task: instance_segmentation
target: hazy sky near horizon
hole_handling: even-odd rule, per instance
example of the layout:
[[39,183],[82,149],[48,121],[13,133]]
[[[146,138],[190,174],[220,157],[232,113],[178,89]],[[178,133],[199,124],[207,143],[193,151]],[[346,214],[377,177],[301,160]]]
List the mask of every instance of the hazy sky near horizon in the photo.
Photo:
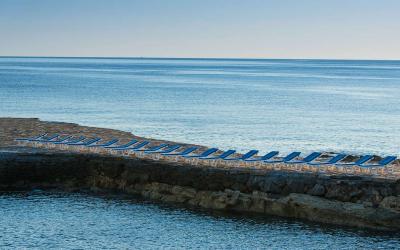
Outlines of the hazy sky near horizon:
[[105,56],[128,57],[213,57],[236,58],[327,58],[360,59],[400,59],[400,1],[395,0],[215,0],[66,0],[0,0],[0,56]]

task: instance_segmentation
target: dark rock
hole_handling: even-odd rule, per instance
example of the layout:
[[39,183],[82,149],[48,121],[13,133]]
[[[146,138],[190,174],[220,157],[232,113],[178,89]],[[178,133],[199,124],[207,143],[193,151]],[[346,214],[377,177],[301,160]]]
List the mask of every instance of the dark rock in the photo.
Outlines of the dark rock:
[[385,197],[380,204],[380,206],[384,208],[396,210],[396,211],[400,211],[400,197],[396,196],[388,196],[390,197]]
[[317,183],[317,185],[316,183],[312,189],[308,191],[308,194],[315,196],[323,196],[325,193],[325,187],[322,185]]
[[[398,213],[399,203],[397,194],[400,190],[400,183],[387,179],[376,179],[372,177],[356,176],[330,176],[307,173],[246,169],[239,168],[232,170],[217,167],[195,166],[184,164],[172,164],[167,162],[99,155],[57,152],[45,153],[41,152],[5,153],[0,151],[0,190],[7,190],[38,188],[59,188],[71,191],[85,190],[90,189],[97,192],[120,191],[129,194],[139,194],[146,197],[167,202],[178,202],[215,209],[245,211],[292,217],[345,225],[364,225],[371,228],[384,226],[395,227],[387,221],[390,217],[397,220],[396,214],[386,212],[387,209]],[[350,222],[331,211],[338,211],[345,208],[354,210],[341,212]],[[385,214],[374,219],[371,214],[379,212]],[[357,213],[368,213],[360,217]],[[320,206],[313,202],[321,202]]]
[[253,176],[249,176],[248,183],[247,181],[247,186],[249,190],[261,190],[264,185],[265,181],[265,177],[264,176],[260,176],[257,175]]
[[340,185],[340,182],[339,184],[329,185],[327,188],[326,186],[327,190],[325,197],[331,199],[335,199],[343,201],[347,201],[351,199],[350,198],[347,193]]
[[269,193],[278,194],[282,193],[283,191],[283,189],[286,183],[286,181],[285,179],[278,176],[267,176],[264,181],[264,183],[261,189],[261,191]]
[[379,189],[379,193],[380,193],[382,197],[386,197],[395,195],[393,188],[389,187],[383,187]]

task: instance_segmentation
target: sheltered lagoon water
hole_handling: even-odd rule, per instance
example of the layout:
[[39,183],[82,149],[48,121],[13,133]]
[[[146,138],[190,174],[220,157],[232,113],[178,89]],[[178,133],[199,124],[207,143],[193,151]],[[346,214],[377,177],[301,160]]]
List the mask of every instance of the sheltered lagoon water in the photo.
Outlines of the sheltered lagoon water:
[[182,59],[161,59],[49,58],[4,58],[0,59],[0,116],[23,117],[37,117],[45,120],[75,122],[84,125],[113,128],[128,131],[141,136],[205,145],[224,149],[233,148],[243,152],[250,149],[258,149],[264,152],[272,150],[287,152],[297,150],[307,152],[321,150],[362,154],[399,155],[398,144],[400,137],[400,61],[293,60]]
[[239,216],[226,214],[213,214],[176,207],[147,202],[142,200],[113,197],[89,196],[90,195],[35,191],[33,192],[21,192],[1,193],[0,198],[2,228],[0,232],[0,249],[31,248],[103,249],[148,248],[195,248],[207,249],[211,248],[226,249],[253,249],[257,248],[280,249],[290,248],[301,249],[352,249],[356,248],[365,249],[392,249],[400,247],[400,235],[393,233],[381,233],[370,231],[318,225],[266,217],[253,217],[243,218]]

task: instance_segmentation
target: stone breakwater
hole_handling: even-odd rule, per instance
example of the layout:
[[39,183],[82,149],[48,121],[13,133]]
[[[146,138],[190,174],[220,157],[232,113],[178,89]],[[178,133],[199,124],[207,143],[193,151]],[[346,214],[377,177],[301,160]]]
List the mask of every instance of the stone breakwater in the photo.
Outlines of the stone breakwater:
[[64,152],[50,152],[42,150],[23,148],[12,148],[7,150],[3,149],[0,154],[0,190],[18,190],[36,188],[59,188],[74,191],[78,191],[82,189],[94,191],[115,191],[142,196],[154,200],[185,204],[189,206],[228,211],[273,215],[333,224],[385,230],[400,230],[400,184],[399,180],[378,179],[373,177],[341,176],[332,176],[304,173],[242,168],[228,169],[180,164],[173,165],[168,162],[112,156]]
[[[76,124],[53,122],[44,122],[37,119],[11,118],[0,118],[0,190],[16,190],[38,188],[58,188],[72,191],[87,190],[104,192],[115,191],[144,197],[165,202],[181,203],[190,206],[218,210],[273,215],[333,224],[385,230],[400,230],[400,181],[396,177],[331,173],[288,171],[282,166],[263,168],[210,166],[145,158],[77,152],[44,149],[40,148],[16,147],[14,139],[18,137],[30,137],[44,132],[53,133],[77,134],[92,137],[100,136],[105,140],[122,137],[121,144],[133,138],[140,140],[144,139],[123,131],[80,126]],[[399,161],[392,167],[399,169]],[[160,140],[152,140],[153,143],[160,143]]]

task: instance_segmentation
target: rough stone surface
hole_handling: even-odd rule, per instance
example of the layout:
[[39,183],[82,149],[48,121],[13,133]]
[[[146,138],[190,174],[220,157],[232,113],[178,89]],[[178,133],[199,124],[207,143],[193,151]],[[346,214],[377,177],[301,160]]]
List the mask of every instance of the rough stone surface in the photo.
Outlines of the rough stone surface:
[[24,150],[0,151],[0,190],[13,190],[35,188],[63,188],[67,190],[89,189],[95,192],[118,191],[130,194],[134,194],[159,201],[179,203],[211,209],[257,213],[304,219],[318,222],[379,229],[392,230],[400,230],[400,221],[398,181],[377,179],[365,177],[357,178],[346,176],[321,176],[314,173],[304,173],[264,170],[237,169],[233,171],[229,169],[201,167],[142,159],[88,154],[78,154],[63,152],[45,152]]
[[[268,167],[257,168],[201,165],[197,166],[182,162],[174,163],[161,160],[155,161],[149,159],[63,151],[23,147],[15,147],[13,139],[17,137],[29,137],[43,132],[56,133],[60,131],[92,137],[99,136],[107,140],[115,137],[122,138],[121,144],[133,138],[144,139],[122,131],[81,126],[69,123],[45,122],[35,119],[0,118],[0,190],[15,190],[37,188],[61,188],[69,191],[88,190],[95,192],[119,191],[128,194],[140,195],[147,198],[167,202],[181,203],[191,206],[222,210],[267,214],[335,224],[397,231],[400,227],[399,215],[400,181],[394,178],[379,178],[372,176],[288,171],[284,164]],[[399,162],[391,167],[400,168]],[[159,143],[159,140],[153,140],[154,143]]]
[[398,196],[387,196],[389,197],[385,197],[380,204],[380,206],[384,208],[391,209],[398,211],[400,211],[400,197]]
[[325,193],[325,187],[323,185],[316,183],[318,184],[315,184],[313,188],[307,192],[309,194],[315,196],[323,196]]

